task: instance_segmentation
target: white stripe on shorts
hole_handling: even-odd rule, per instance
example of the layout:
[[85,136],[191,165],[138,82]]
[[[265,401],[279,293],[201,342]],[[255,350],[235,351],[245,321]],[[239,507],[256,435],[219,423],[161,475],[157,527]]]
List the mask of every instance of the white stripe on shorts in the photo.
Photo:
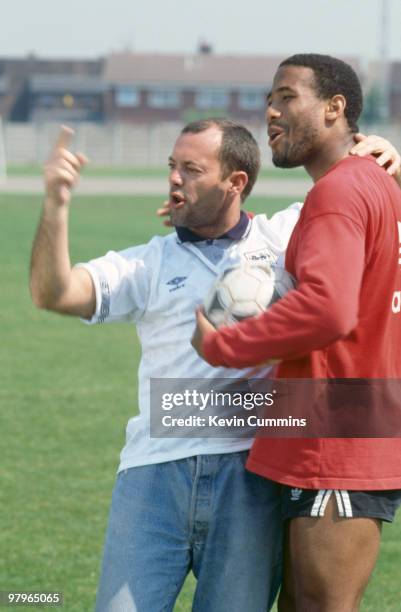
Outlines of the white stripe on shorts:
[[[344,518],[353,518],[353,512],[348,490],[334,490],[339,517]],[[325,512],[326,507],[333,490],[320,489],[317,493],[310,514],[311,517],[323,517]]]
[[311,512],[310,517],[323,517],[328,502],[332,492],[331,490],[320,489],[316,495],[314,503]]
[[346,517],[342,498],[339,490],[334,490],[337,503],[338,513],[339,517]]
[[345,517],[350,518],[354,517],[353,516],[353,512],[350,499],[349,494],[347,490],[340,490],[340,495],[341,495],[345,510]]

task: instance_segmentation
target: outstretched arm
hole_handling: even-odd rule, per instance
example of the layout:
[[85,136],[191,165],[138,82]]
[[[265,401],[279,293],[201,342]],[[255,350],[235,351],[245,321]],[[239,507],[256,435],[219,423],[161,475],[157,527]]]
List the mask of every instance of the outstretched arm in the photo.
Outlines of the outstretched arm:
[[37,307],[90,319],[95,310],[95,293],[91,277],[85,269],[72,269],[69,255],[68,236],[68,220],[71,191],[77,183],[81,169],[87,162],[86,157],[80,153],[74,154],[68,149],[73,131],[63,125],[59,136],[49,159],[44,168],[44,176],[46,193],[40,221],[33,245],[31,263],[30,287],[33,301]]

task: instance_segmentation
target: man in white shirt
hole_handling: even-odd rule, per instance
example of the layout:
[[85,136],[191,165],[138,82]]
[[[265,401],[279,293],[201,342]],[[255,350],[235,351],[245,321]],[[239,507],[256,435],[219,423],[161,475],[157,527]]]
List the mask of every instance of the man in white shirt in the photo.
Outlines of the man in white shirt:
[[265,612],[271,605],[280,583],[281,555],[281,527],[278,486],[244,470],[251,437],[197,437],[196,431],[189,431],[187,437],[150,437],[151,387],[155,379],[197,379],[246,378],[248,372],[212,368],[197,356],[190,344],[196,309],[219,274],[233,264],[257,256],[273,262],[280,261],[302,205],[296,204],[268,219],[262,214],[251,220],[240,210],[256,179],[260,163],[258,145],[245,127],[229,121],[213,119],[191,123],[181,131],[170,157],[170,198],[171,220],[177,231],[165,237],[154,237],[148,244],[136,246],[72,267],[68,249],[68,211],[72,190],[87,159],[81,154],[74,154],[68,149],[71,131],[64,127],[45,170],[46,198],[32,253],[31,282],[32,298],[38,307],[81,317],[89,323],[124,321],[135,323],[143,350],[139,371],[139,415],[128,421],[126,445],[123,449],[112,501],[96,608],[98,612],[155,612],[171,610],[190,569],[198,579],[192,609],[198,612]]
[[278,488],[243,470],[251,438],[194,437],[194,431],[184,438],[150,437],[150,379],[160,378],[183,379],[187,378],[208,379],[242,377],[247,373],[212,368],[199,359],[189,343],[195,320],[195,310],[223,269],[258,252],[274,262],[282,255],[299,212],[299,203],[268,220],[263,214],[250,220],[240,206],[251,190],[260,166],[259,147],[247,129],[224,119],[190,123],[177,139],[170,160],[170,214],[177,231],[165,237],[155,237],[148,243],[71,267],[68,249],[68,209],[72,191],[86,157],[68,151],[70,132],[65,128],[45,169],[46,197],[32,256],[31,291],[37,306],[80,317],[90,322],[134,321],[143,348],[139,372],[139,415],[129,420],[112,502],[96,610],[152,612],[171,610],[187,574],[192,569],[197,579],[193,610],[208,612],[266,612],[278,588],[281,559],[281,531]]

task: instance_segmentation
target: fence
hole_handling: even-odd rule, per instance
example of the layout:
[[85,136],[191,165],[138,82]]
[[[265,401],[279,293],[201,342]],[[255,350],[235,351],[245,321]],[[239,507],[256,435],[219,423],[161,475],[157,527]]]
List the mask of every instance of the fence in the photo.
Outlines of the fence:
[[[141,125],[117,123],[104,124],[88,123],[81,123],[74,126],[76,132],[73,148],[85,152],[94,166],[116,166],[149,167],[165,166],[175,140],[183,124],[170,122],[151,125]],[[3,141],[7,165],[31,165],[42,164],[48,155],[51,144],[55,141],[59,127],[57,123],[8,123],[3,126]],[[365,133],[376,133],[388,138],[401,152],[401,125],[392,125],[364,126]],[[266,127],[262,124],[248,126],[259,143],[262,151],[262,162],[264,166],[271,165],[271,155],[267,143]]]

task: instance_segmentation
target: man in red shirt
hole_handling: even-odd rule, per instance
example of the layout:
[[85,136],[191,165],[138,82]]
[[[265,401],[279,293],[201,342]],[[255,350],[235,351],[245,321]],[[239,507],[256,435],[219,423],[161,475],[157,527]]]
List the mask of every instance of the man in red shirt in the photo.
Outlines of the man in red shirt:
[[[400,394],[394,399],[394,390],[387,379],[401,380],[401,192],[394,181],[372,159],[349,156],[362,106],[362,94],[358,79],[351,67],[339,60],[326,56],[306,54],[293,56],[279,65],[268,100],[267,122],[274,163],[280,167],[304,166],[316,183],[308,196],[287,250],[286,267],[298,280],[297,287],[260,316],[216,331],[199,312],[193,345],[210,364],[237,367],[256,365],[271,359],[281,360],[277,374],[280,378],[341,379],[361,379],[368,387],[368,397],[377,397],[368,381],[381,379],[380,393],[384,396],[383,406],[392,401],[392,418],[400,409]],[[284,518],[289,519],[286,573],[279,610],[296,610],[339,612],[356,611],[377,558],[382,520],[391,521],[401,500],[401,438],[272,438],[256,438],[248,463],[249,470],[284,484],[283,503]],[[393,434],[401,436],[401,420],[398,416],[398,430]]]

